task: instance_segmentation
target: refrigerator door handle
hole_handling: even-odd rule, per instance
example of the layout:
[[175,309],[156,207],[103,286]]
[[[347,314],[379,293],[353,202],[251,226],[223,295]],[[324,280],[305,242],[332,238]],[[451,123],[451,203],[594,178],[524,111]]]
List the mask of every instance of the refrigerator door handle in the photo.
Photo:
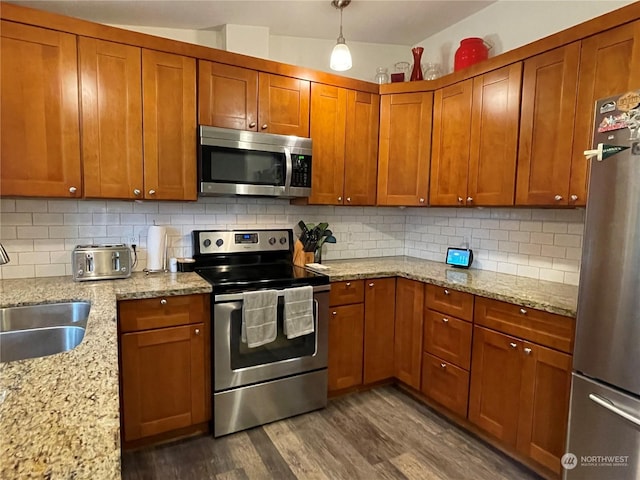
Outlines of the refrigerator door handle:
[[610,400],[605,397],[592,393],[589,394],[589,399],[606,409],[630,422],[640,427],[640,419],[626,412],[618,407]]

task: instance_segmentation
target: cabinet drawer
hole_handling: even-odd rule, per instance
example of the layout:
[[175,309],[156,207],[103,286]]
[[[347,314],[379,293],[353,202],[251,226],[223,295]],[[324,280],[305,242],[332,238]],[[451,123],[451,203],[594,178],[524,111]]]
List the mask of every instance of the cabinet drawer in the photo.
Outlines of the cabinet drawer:
[[446,287],[442,287],[428,284],[426,290],[426,306],[430,309],[455,316],[460,319],[471,321],[473,317],[474,296],[471,294],[454,290]]
[[467,413],[469,386],[469,372],[453,365],[429,354],[425,353],[423,357],[422,376],[422,391],[425,395],[461,416],[466,417]]
[[464,369],[469,370],[470,366],[472,330],[472,324],[462,320],[427,309],[425,313],[424,338],[424,350],[429,353],[452,363]]
[[126,300],[118,302],[118,310],[120,333],[131,332],[205,322],[206,316],[210,315],[209,303],[210,299],[209,295],[198,294],[196,295],[168,296],[137,300]]
[[489,299],[477,297],[475,305],[475,323],[502,332],[546,346],[569,353],[573,353],[573,345],[575,329],[575,319],[559,315]]
[[331,284],[330,301],[330,306],[337,306],[364,302],[364,280],[354,280],[350,281],[336,282]]

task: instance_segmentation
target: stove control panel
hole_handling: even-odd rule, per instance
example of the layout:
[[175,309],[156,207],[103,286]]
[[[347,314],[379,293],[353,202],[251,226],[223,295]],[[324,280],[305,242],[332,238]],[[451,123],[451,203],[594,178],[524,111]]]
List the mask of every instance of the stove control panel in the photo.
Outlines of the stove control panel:
[[292,247],[293,232],[289,229],[276,230],[230,231],[207,230],[197,231],[192,231],[193,239],[194,254],[224,254],[244,252],[260,252],[279,251],[283,252],[290,251]]

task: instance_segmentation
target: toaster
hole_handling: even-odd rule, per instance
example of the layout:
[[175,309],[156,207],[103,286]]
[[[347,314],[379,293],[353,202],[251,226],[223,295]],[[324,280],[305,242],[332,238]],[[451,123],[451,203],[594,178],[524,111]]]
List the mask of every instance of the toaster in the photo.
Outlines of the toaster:
[[106,244],[102,245],[77,245],[72,252],[73,281],[101,280],[127,278],[131,276],[131,252],[129,246],[125,244],[115,244],[109,245]]

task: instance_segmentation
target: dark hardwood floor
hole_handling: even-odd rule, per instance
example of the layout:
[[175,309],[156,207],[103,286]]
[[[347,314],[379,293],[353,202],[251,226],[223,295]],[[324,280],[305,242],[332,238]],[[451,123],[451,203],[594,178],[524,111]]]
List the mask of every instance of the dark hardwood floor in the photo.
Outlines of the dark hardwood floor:
[[331,401],[326,409],[277,422],[217,439],[208,436],[194,438],[123,454],[123,480],[176,479],[218,479],[222,480],[249,479],[337,479],[484,480],[533,480],[539,477],[473,437],[392,386],[387,386],[365,392],[348,395]]

